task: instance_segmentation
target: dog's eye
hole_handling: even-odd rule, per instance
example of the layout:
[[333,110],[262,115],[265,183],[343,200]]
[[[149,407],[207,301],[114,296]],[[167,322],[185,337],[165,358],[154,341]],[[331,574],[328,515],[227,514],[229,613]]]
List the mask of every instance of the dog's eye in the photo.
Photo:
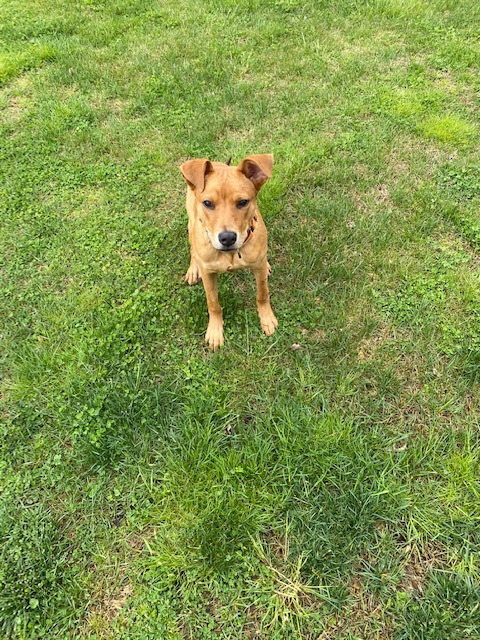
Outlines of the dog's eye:
[[237,206],[238,208],[242,208],[246,207],[249,203],[250,201],[246,199],[244,199],[239,201],[238,200]]
[[207,208],[213,210],[215,208],[214,204],[210,201],[209,200],[205,200],[201,203]]

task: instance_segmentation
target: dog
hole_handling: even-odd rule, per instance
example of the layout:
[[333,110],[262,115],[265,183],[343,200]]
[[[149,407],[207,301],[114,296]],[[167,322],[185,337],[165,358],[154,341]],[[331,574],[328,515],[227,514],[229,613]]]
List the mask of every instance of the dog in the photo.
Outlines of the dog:
[[267,336],[272,335],[279,324],[271,308],[268,280],[271,270],[267,257],[267,230],[257,205],[257,195],[261,187],[272,176],[273,154],[257,154],[246,157],[235,167],[223,162],[212,162],[206,158],[189,160],[179,167],[187,184],[186,208],[188,215],[188,230],[191,258],[189,267],[184,278],[190,286],[202,281],[205,289],[209,318],[205,341],[214,352],[224,343],[222,309],[218,300],[217,277],[219,273],[232,272],[241,269],[250,269],[255,276],[257,287],[256,303],[262,329]]

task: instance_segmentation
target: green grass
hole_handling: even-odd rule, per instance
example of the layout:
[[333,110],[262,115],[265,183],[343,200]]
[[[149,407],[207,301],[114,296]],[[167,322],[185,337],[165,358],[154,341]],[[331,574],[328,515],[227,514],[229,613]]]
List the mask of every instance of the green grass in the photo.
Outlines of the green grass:
[[[0,6],[0,340],[0,636],[27,640],[63,638],[209,640],[216,638],[450,640],[480,638],[480,276],[478,73],[480,8],[474,0],[300,2],[296,0],[151,1],[139,0],[72,2],[7,0]],[[253,277],[245,272],[220,278],[226,333],[225,348],[212,355],[203,343],[207,317],[204,290],[181,282],[188,264],[184,183],[177,166],[189,157],[234,158],[262,152],[275,153],[274,177],[261,191],[261,208],[269,230],[272,304],[281,326],[270,340],[262,335],[255,310]]]

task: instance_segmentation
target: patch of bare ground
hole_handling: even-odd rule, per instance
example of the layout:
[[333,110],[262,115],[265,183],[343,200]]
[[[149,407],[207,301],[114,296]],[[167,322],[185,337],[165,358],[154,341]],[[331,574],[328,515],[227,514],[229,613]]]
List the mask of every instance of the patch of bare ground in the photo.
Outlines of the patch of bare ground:
[[128,599],[133,593],[133,587],[126,579],[123,584],[113,591],[107,592],[99,599],[89,607],[87,617],[87,628],[84,630],[83,637],[90,638],[94,630],[96,638],[111,638],[111,622],[120,615],[126,604]]
[[0,110],[0,122],[6,124],[17,124],[21,118],[33,104],[33,100],[31,95],[32,91],[32,87],[30,78],[23,75],[14,79],[7,89],[2,92],[3,94],[2,102],[4,106]]
[[356,189],[352,189],[352,198],[358,210],[363,214],[372,215],[384,210],[386,206],[391,207],[392,205],[390,194],[390,188],[386,183],[381,183],[366,192],[361,192]]
[[414,595],[421,595],[426,589],[430,574],[436,569],[448,567],[451,563],[445,549],[432,543],[420,548],[416,545],[407,544],[399,550],[405,557],[402,563],[402,576],[397,586],[397,592],[405,592]]
[[408,176],[410,179],[411,175],[410,164],[408,163],[404,153],[396,148],[390,151],[387,155],[385,159],[386,159],[387,166],[391,175],[394,180],[400,177]]
[[[351,576],[348,588],[351,600],[349,614],[337,617],[332,621],[331,626],[318,636],[314,640],[337,640],[347,635],[370,640],[392,640],[395,636],[395,617],[385,612],[385,604],[380,601],[377,595],[368,589],[367,581],[362,573],[362,564],[375,565],[377,559],[373,554],[367,553]],[[431,570],[448,565],[448,559],[444,550],[430,545],[422,549],[410,545],[403,539],[399,539],[398,553],[401,559],[400,564],[400,576],[396,585],[392,588],[392,592],[405,593],[414,596],[421,596],[425,591]],[[379,523],[377,527],[381,533],[386,533],[386,523]]]
[[152,535],[148,530],[140,534],[132,534],[127,537],[126,544],[122,549],[122,555],[119,559],[119,567],[117,575],[104,575],[101,567],[96,568],[95,572],[99,577],[95,584],[96,591],[92,595],[92,602],[88,609],[86,622],[82,637],[91,638],[93,630],[97,638],[112,638],[111,622],[121,615],[129,599],[134,594],[134,588],[132,582],[128,577],[128,571],[135,558],[145,547],[145,539]]
[[[332,640],[343,636],[343,631],[347,631],[355,633],[355,637],[361,638],[367,640],[393,640],[395,629],[394,621],[390,617],[386,617],[382,606],[379,600],[373,595],[363,590],[359,587],[354,600],[347,623],[344,627],[340,626],[339,631],[336,635],[331,635]],[[357,587],[359,583],[353,583]]]
[[267,640],[268,636],[261,630],[261,622],[265,614],[265,613],[258,608],[259,607],[251,606],[247,608],[248,621],[244,629],[245,637],[249,639],[262,640]]
[[[381,603],[377,595],[369,591],[367,581],[362,570],[363,563],[373,567],[379,559],[371,553],[367,553],[360,563],[350,580],[349,591],[352,602],[348,622],[342,627],[339,622],[332,631],[319,637],[325,640],[343,637],[343,632],[355,633],[356,637],[368,639],[389,640],[395,638],[395,619],[385,611],[385,605]],[[409,544],[404,538],[398,536],[398,555],[400,562],[400,571],[397,583],[391,585],[392,593],[404,593],[414,596],[421,596],[426,588],[430,573],[435,569],[448,565],[447,553],[441,548],[428,545],[421,549],[414,545]],[[388,528],[385,523],[379,522],[377,528],[381,534],[386,534]],[[347,619],[343,615],[342,620]]]
[[395,147],[391,149],[385,156],[386,172],[386,182],[394,184],[407,178],[412,188],[419,187],[428,179],[432,179],[439,165],[446,162],[455,160],[458,155],[458,151],[438,146],[433,142],[409,138],[405,139],[399,138]]
[[455,78],[451,70],[445,69],[438,69],[434,79],[434,86],[447,95],[451,101],[457,101],[468,108],[477,109],[478,99],[472,87],[467,84],[458,82]]
[[131,596],[133,592],[133,587],[128,583],[124,584],[119,592],[111,594],[111,596],[103,599],[102,606],[103,615],[109,620],[114,619],[125,605],[129,596]]
[[347,613],[345,612],[331,620],[329,625],[320,635],[306,636],[306,640],[339,640],[346,637],[352,637],[364,640],[392,640],[395,636],[395,623],[393,617],[385,615],[384,607],[376,596],[366,590],[362,582],[358,578],[353,578],[349,587],[351,602]]
[[370,361],[375,358],[379,349],[386,344],[396,340],[397,336],[394,328],[385,322],[380,322],[375,332],[371,335],[360,341],[357,350],[357,357],[359,361]]
[[9,123],[9,124],[19,122],[22,112],[22,107],[20,101],[17,97],[12,97],[8,102],[7,106],[0,112],[1,116],[1,121],[6,124]]

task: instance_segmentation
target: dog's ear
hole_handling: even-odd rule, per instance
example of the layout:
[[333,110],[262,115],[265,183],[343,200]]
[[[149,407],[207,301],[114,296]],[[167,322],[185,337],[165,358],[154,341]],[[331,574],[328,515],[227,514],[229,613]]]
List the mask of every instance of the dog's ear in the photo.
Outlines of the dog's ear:
[[214,169],[211,163],[208,159],[202,158],[204,159],[196,159],[188,161],[182,164],[180,168],[186,182],[194,190],[203,191],[205,186],[205,176]]
[[238,166],[238,168],[253,184],[258,192],[264,183],[272,176],[273,158],[273,154],[257,154],[246,157]]

